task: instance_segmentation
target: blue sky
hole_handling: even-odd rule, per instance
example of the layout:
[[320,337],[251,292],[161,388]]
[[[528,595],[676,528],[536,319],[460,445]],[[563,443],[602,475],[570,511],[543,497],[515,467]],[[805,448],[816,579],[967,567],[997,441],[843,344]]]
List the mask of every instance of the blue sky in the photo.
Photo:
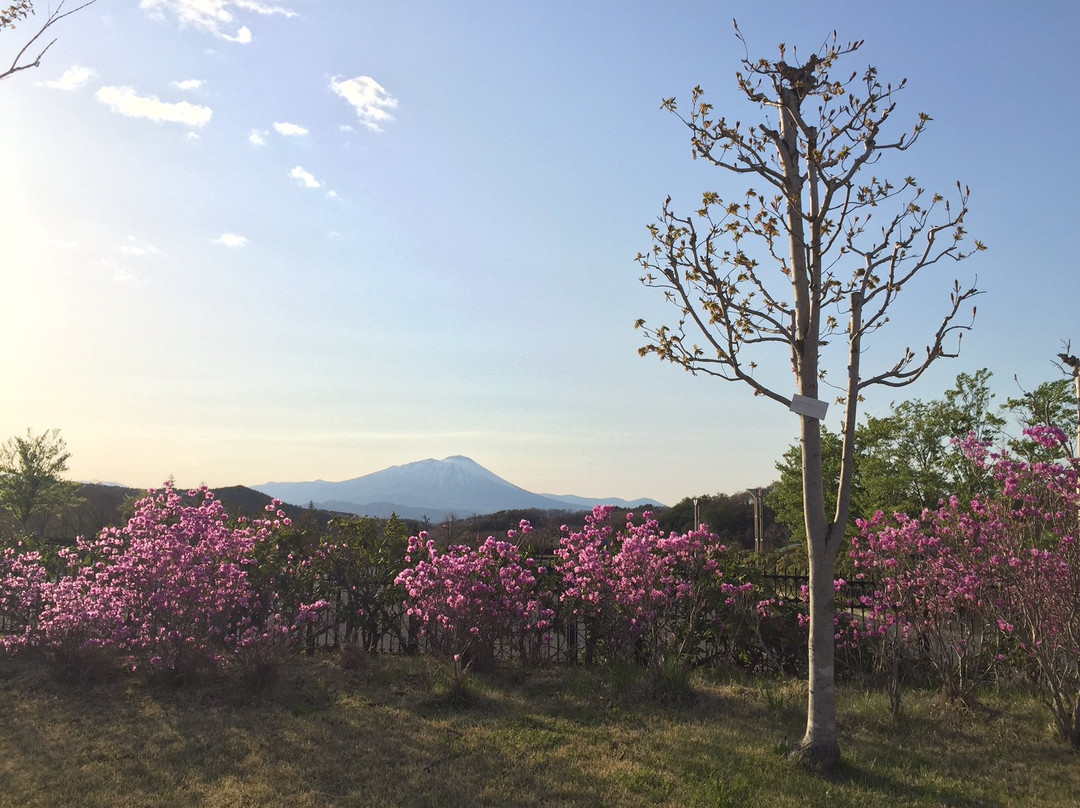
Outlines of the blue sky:
[[[707,188],[738,199],[745,183],[690,159],[686,129],[658,104],[699,84],[722,113],[747,120],[754,114],[733,85],[743,48],[730,23],[736,17],[753,56],[773,56],[780,41],[808,55],[836,28],[842,40],[866,39],[849,69],[877,65],[884,80],[908,79],[894,119],[905,129],[924,110],[935,119],[917,146],[881,169],[946,193],[960,180],[972,188],[968,231],[988,244],[988,253],[926,273],[870,348],[871,361],[924,345],[955,277],[979,282],[979,316],[959,359],[941,363],[913,388],[871,391],[866,411],[880,412],[894,399],[938,396],[960,371],[993,370],[999,400],[1056,376],[1051,360],[1074,329],[1077,294],[1075,206],[1079,6],[1072,2],[590,2],[509,3],[354,0],[102,0],[62,23],[40,67],[0,81],[0,271],[4,292],[0,334],[0,435],[59,427],[72,450],[71,476],[150,487],[173,475],[181,485],[349,478],[410,461],[462,453],[530,491],[655,498],[670,504],[692,494],[737,491],[775,479],[774,463],[797,434],[796,416],[746,390],[639,357],[635,319],[672,320],[657,292],[641,287],[636,262],[666,194],[686,212]],[[0,35],[5,64],[34,28],[30,21]],[[773,361],[778,380],[789,368],[782,352]]]

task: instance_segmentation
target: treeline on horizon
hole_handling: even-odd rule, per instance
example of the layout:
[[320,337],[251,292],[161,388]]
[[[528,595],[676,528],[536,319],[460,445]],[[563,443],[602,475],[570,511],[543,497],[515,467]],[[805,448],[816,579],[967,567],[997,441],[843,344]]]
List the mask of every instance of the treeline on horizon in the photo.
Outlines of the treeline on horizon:
[[[56,513],[36,513],[22,529],[9,511],[0,512],[0,536],[6,545],[22,536],[51,545],[71,545],[78,536],[89,537],[99,534],[103,528],[123,525],[133,515],[135,503],[148,493],[143,489],[94,483],[79,483],[74,487],[75,501]],[[525,508],[437,520],[399,519],[411,536],[425,531],[441,545],[472,544],[490,535],[501,536],[524,520],[534,526],[529,538],[529,549],[539,553],[550,553],[563,534],[563,525],[572,530],[581,530],[590,511]],[[747,493],[703,495],[697,497],[699,524],[706,524],[727,543],[752,549],[754,545],[754,521],[751,495]],[[324,532],[331,521],[362,520],[385,525],[385,519],[288,504],[282,507],[298,530],[318,535]],[[214,489],[214,494],[234,517],[258,517],[272,500],[269,496],[245,486],[230,486]],[[694,526],[693,498],[688,497],[672,507],[657,507],[652,510],[664,531],[685,532]],[[766,508],[765,530],[774,548],[786,533],[784,527],[776,523],[773,510]],[[621,524],[629,512],[639,516],[644,511],[616,508],[612,523]]]
[[[995,443],[1026,459],[1038,459],[1038,446],[1010,434],[1034,425],[1057,426],[1070,435],[1077,434],[1077,411],[1072,379],[1064,377],[1044,383],[995,407],[990,371],[983,369],[973,374],[959,373],[953,386],[938,399],[894,401],[885,417],[866,416],[857,431],[857,461],[851,523],[872,517],[875,512],[917,514],[954,494],[965,499],[980,493],[987,482],[973,475],[958,441],[970,434],[984,442]],[[704,524],[726,544],[752,550],[759,545],[763,551],[797,555],[803,543],[800,449],[794,443],[777,462],[778,480],[751,491],[689,495],[670,507],[654,507],[654,514],[662,531],[682,533]],[[93,537],[106,527],[123,525],[147,491],[126,487],[88,483],[65,483],[71,490],[53,507],[43,508],[21,521],[7,505],[0,512],[0,540],[8,544],[23,537],[53,545],[72,544],[77,536]],[[511,509],[487,514],[452,515],[444,520],[399,519],[411,536],[425,531],[441,545],[474,544],[490,535],[502,535],[526,519],[534,528],[529,537],[529,550],[550,554],[567,528],[578,531],[584,525],[588,510]],[[282,507],[297,527],[319,536],[333,520],[361,519],[383,525],[387,520],[288,504]],[[234,517],[260,515],[272,498],[242,485],[217,488],[214,493]],[[840,458],[840,435],[825,429],[823,438],[827,497],[834,491]],[[49,437],[67,455],[58,431],[54,429],[39,438],[44,444]],[[629,509],[615,509],[612,524],[622,524]],[[763,498],[759,525],[755,525],[755,497]],[[10,451],[14,438],[4,445]]]

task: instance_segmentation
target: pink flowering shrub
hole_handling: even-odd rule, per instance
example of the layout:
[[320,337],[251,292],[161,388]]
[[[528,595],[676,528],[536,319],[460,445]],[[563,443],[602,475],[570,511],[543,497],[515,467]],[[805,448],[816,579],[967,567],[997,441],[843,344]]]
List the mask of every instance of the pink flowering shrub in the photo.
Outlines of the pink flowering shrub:
[[883,649],[897,654],[906,646],[930,665],[948,700],[969,701],[997,659],[999,635],[989,616],[986,566],[997,525],[985,519],[987,504],[977,499],[964,508],[955,497],[935,511],[927,510],[915,519],[899,512],[889,521],[881,512],[860,523],[861,536],[853,538],[851,554],[858,576],[876,580],[878,588],[866,602],[872,609],[871,618],[863,625],[855,624],[852,629],[881,639]]
[[752,671],[774,674],[801,674],[800,668],[806,657],[806,606],[808,594],[805,586],[799,595],[778,591],[753,563],[731,561],[724,566],[724,580],[720,585],[721,602],[714,607],[717,618],[718,638],[722,644],[723,655],[727,662]]
[[[1060,737],[1080,748],[1080,547],[1080,483],[1076,460],[1026,462],[966,440],[967,457],[981,471],[996,479],[1001,495],[962,503],[954,499],[914,520],[898,514],[891,523],[880,514],[862,525],[862,536],[853,542],[852,554],[860,573],[880,582],[873,601],[875,631],[916,645],[936,669],[949,696],[966,697],[989,665],[1005,658],[998,647],[1003,640],[1012,641],[1037,672],[1037,685],[1052,714]],[[1028,438],[1047,450],[1045,457],[1061,450],[1067,440],[1060,430],[1043,427],[1024,431]]]
[[538,576],[544,572],[534,559],[522,558],[514,540],[532,531],[528,522],[522,520],[519,531],[509,530],[505,541],[489,537],[474,549],[464,545],[451,546],[443,553],[425,532],[409,538],[406,560],[409,565],[394,580],[406,593],[409,604],[407,614],[421,623],[421,630],[435,649],[454,661],[456,668],[488,669],[493,665],[496,647],[500,640],[508,638],[522,645],[541,642],[555,616],[539,584]]
[[634,524],[634,514],[628,514],[625,528],[618,533],[608,522],[613,509],[609,506],[597,506],[580,532],[566,531],[557,550],[555,568],[560,577],[562,611],[568,620],[578,621],[585,629],[586,664],[591,664],[600,650],[615,660],[632,660],[654,664],[688,666],[701,650],[721,581],[720,560],[727,548],[704,527],[686,534],[663,535],[649,512],[640,524]]
[[182,677],[205,667],[224,665],[262,645],[280,645],[326,604],[313,604],[298,620],[282,622],[274,592],[257,590],[250,579],[255,546],[288,522],[283,513],[272,504],[268,518],[232,526],[221,504],[204,488],[180,494],[169,484],[135,504],[135,514],[123,528],[106,528],[96,540],[81,539],[59,553],[64,570],[57,580],[36,583],[39,613],[27,621],[22,633],[8,638],[8,645],[40,646],[62,661],[77,662],[80,656],[107,649],[126,654],[129,665]]
[[[992,517],[998,527],[985,574],[994,583],[990,611],[999,629],[1009,637],[1037,672],[1037,686],[1052,715],[1060,738],[1080,749],[1080,512],[1080,479],[1076,460],[1024,462],[1003,454],[995,456],[994,474],[1002,485],[1003,497]],[[1060,430],[1042,427],[1026,430],[1026,436],[1050,454],[1056,451],[1066,456],[1068,440]]]
[[18,547],[6,547],[0,554],[0,618],[3,622],[4,635],[0,639],[4,646],[9,649],[17,643],[17,637],[35,621],[42,608],[41,590],[48,577],[40,552],[29,550],[20,542]]

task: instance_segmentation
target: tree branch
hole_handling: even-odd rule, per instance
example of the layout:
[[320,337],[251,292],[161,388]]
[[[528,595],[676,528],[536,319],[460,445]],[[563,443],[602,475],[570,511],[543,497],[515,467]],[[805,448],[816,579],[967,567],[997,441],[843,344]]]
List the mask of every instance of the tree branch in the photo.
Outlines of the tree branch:
[[[39,50],[32,61],[24,62],[24,58],[38,40],[54,25],[65,18],[74,14],[93,4],[97,0],[89,0],[81,5],[67,11],[63,11],[66,0],[60,0],[55,9],[51,10],[45,22],[24,46],[19,50],[10,66],[4,70],[0,70],[0,81],[24,70],[39,67],[42,59],[45,54],[57,40],[53,38]],[[31,4],[27,3],[21,7],[32,11]],[[17,3],[13,8],[19,7]],[[25,18],[24,12],[21,18]]]

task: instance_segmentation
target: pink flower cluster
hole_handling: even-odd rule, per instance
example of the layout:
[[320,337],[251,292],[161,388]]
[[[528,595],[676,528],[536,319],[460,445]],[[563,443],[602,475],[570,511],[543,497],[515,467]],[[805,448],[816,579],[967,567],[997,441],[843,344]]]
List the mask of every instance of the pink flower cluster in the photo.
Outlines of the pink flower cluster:
[[464,545],[451,546],[443,553],[425,532],[409,539],[406,563],[412,564],[397,575],[395,583],[404,589],[408,598],[408,615],[420,621],[423,633],[448,656],[466,665],[475,662],[483,667],[491,664],[497,643],[504,638],[523,638],[527,635],[544,635],[556,616],[538,582],[544,571],[533,558],[523,558],[514,540],[533,531],[528,521],[521,521],[520,531],[510,530],[505,541],[489,537],[474,549]]
[[34,622],[42,607],[42,587],[48,579],[40,552],[27,550],[20,541],[18,547],[5,547],[0,555],[0,613],[4,618],[6,634],[0,640],[7,649],[13,647],[12,634],[23,632]]
[[[933,663],[949,696],[966,697],[987,666],[1004,658],[1002,645],[1010,642],[1031,660],[1061,736],[1080,747],[1080,576],[1080,480],[1076,460],[1025,462],[967,439],[964,443],[970,463],[997,481],[1001,495],[961,503],[954,498],[915,519],[897,513],[890,521],[880,514],[861,524],[862,535],[853,541],[852,555],[860,576],[879,581],[872,599],[873,621],[866,629],[916,645]],[[1045,427],[1025,431],[1027,436],[1045,449],[1059,450],[1068,444],[1061,430]]]
[[705,618],[708,598],[720,581],[720,558],[727,548],[704,527],[684,534],[663,534],[651,513],[645,513],[641,524],[635,524],[633,514],[627,514],[625,528],[617,532],[608,522],[614,508],[600,505],[587,518],[582,532],[565,532],[555,553],[562,605],[571,617],[583,622],[592,639],[605,645],[612,655],[625,658],[644,653],[651,657],[689,654],[700,637],[700,622]]
[[[61,658],[73,660],[93,649],[113,649],[127,654],[132,669],[142,666],[170,672],[183,672],[226,662],[238,649],[279,642],[327,605],[314,603],[294,620],[283,622],[272,592],[258,590],[251,581],[255,547],[289,522],[276,503],[268,507],[268,517],[232,526],[223,507],[205,487],[180,494],[169,484],[136,503],[134,515],[123,528],[106,528],[96,540],[79,539],[74,547],[59,551],[63,572],[56,580],[45,580],[39,559],[28,553],[17,560],[5,553],[3,570],[21,578],[22,599],[35,599],[36,614],[25,620],[21,632],[7,636],[6,646],[41,646]],[[10,595],[5,584],[5,612],[11,614]]]

